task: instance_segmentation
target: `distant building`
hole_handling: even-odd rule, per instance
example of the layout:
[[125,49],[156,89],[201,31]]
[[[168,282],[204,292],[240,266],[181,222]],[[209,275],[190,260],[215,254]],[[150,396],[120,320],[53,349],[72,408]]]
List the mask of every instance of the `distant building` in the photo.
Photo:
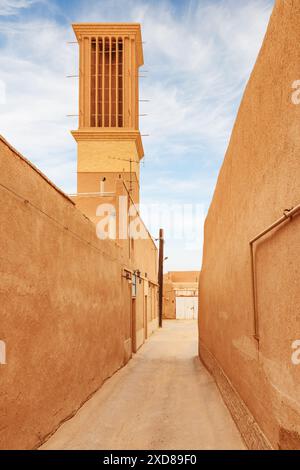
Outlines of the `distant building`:
[[163,319],[194,319],[198,318],[198,286],[200,273],[196,271],[173,271],[164,275],[163,307]]

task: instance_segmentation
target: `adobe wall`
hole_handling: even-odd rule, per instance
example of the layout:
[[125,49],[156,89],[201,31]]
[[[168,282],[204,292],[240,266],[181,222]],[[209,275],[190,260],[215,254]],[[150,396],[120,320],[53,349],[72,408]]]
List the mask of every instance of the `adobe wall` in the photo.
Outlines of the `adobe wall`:
[[292,84],[300,78],[300,2],[289,0],[277,0],[263,46],[245,92],[206,221],[203,263],[199,286],[200,300],[199,310],[200,356],[215,376],[225,399],[250,448],[300,448],[300,367],[292,363],[292,342],[300,338],[300,291],[299,287],[300,257],[300,215],[273,231],[258,242],[255,249],[257,298],[260,342],[254,340],[254,322],[249,241],[281,216],[284,210],[300,204],[300,106],[292,103]]
[[194,283],[198,284],[200,272],[198,271],[172,271],[168,273],[167,272],[166,277],[169,279],[174,283],[188,283],[192,284]]
[[1,245],[0,260],[0,339],[6,342],[7,352],[7,365],[0,365],[1,382],[0,393],[0,448],[32,448],[37,446],[85,401],[110,376],[129,359],[125,346],[128,339],[128,318],[130,318],[131,286],[122,276],[122,269],[126,262],[116,244],[110,241],[101,241],[96,238],[94,225],[78,210],[70,200],[0,138],[0,241]]
[[[143,343],[158,327],[158,262],[157,249],[155,244],[150,236],[145,239],[138,239],[134,240],[132,253],[133,259],[133,263],[141,272],[141,279],[137,279],[136,318],[136,351]],[[141,226],[146,230],[143,221],[139,219]]]
[[[107,233],[108,226],[106,221],[108,217],[107,208],[109,205],[115,211],[115,218],[114,218],[116,229],[116,242],[122,251],[123,255],[127,260],[127,266],[134,272],[140,272],[137,279],[135,307],[133,313],[133,328],[135,337],[133,341],[133,351],[136,352],[150,335],[158,328],[158,254],[158,250],[152,238],[138,212],[138,206],[135,205],[127,186],[123,179],[117,179],[113,188],[114,192],[103,195],[77,195],[72,198],[78,208],[96,225],[98,234],[100,224],[102,229]],[[106,207],[105,211],[97,212],[97,208],[104,204]],[[126,239],[126,233],[130,234]],[[119,236],[125,238],[120,240]]]

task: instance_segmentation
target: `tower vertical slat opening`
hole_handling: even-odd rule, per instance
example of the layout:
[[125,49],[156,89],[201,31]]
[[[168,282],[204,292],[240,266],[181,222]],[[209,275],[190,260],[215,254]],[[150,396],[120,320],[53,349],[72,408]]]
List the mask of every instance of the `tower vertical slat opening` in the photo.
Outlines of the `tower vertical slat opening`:
[[105,125],[105,117],[104,119],[105,111],[105,39],[106,38],[102,37],[102,127],[106,126]]
[[90,125],[90,100],[91,98],[90,93],[91,85],[91,81],[90,74],[91,76],[90,55],[90,37],[83,37],[83,60],[82,81],[83,85],[82,86],[82,120],[84,126],[89,127]]
[[109,77],[110,67],[109,62],[110,62],[109,58],[110,54],[110,39],[106,37],[105,40],[105,48],[104,52],[105,60],[104,81],[104,125],[105,127],[109,127],[109,101],[110,103],[109,94],[110,89],[109,91],[110,85],[109,87],[110,75]]
[[100,38],[96,37],[96,47],[95,56],[96,60],[95,65],[95,91],[96,89],[95,96],[95,126],[98,127],[99,104],[99,100],[98,96],[99,92],[99,46],[99,39]]
[[119,97],[119,50],[119,40],[118,36],[115,40],[116,47],[115,60],[115,78],[116,88],[115,107],[115,113],[116,127],[119,127],[118,105]]
[[82,43],[83,45],[82,39],[80,44],[79,61],[79,74],[81,78],[79,85],[79,127],[83,127],[84,125],[83,116],[84,96],[84,78],[83,80],[84,74],[84,60],[85,56],[83,52],[83,48]]
[[133,110],[132,103],[132,83],[134,79],[133,75],[132,58],[132,42],[131,37],[129,37],[128,44],[129,53],[128,64],[128,80],[127,84],[128,88],[128,105],[127,103],[128,109],[128,120],[129,118],[128,124],[131,129],[132,127]]
[[[125,90],[125,85],[130,77],[130,67],[131,51],[127,49],[128,44],[130,50],[130,41],[124,42],[130,38],[110,36],[105,37],[101,36],[85,38],[81,60],[82,76],[80,92],[81,100],[80,121],[84,126],[91,127],[121,127],[132,124],[132,117],[129,112],[130,107],[128,101],[130,102],[132,90],[129,88],[126,95]],[[128,111],[125,116],[125,109]]]
[[108,95],[109,101],[109,127],[111,127],[112,123],[112,79],[112,39],[110,36],[109,41],[109,91]]
[[128,86],[130,82],[129,81],[129,58],[130,50],[129,46],[130,42],[128,36],[124,36],[124,47],[123,70],[123,94],[124,92],[123,101],[123,117],[124,125],[125,127],[129,127],[129,100],[130,86]]
[[95,127],[96,123],[96,119],[95,121],[96,115],[96,39],[92,37],[91,42],[91,64],[90,91],[90,125],[91,127]]
[[102,107],[103,101],[103,79],[102,81],[103,73],[103,41],[101,36],[99,39],[98,37],[98,56],[99,54],[98,61],[98,120],[97,125],[98,127],[102,127],[103,111]]
[[119,127],[123,127],[123,118],[124,120],[123,107],[124,94],[123,83],[123,72],[124,66],[123,68],[124,58],[124,41],[122,37],[118,39],[119,43],[119,55],[118,62],[119,66],[118,75],[118,121]]
[[130,98],[131,110],[131,123],[130,127],[135,127],[136,114],[135,103],[135,97],[136,97],[135,93],[135,89],[137,78],[136,62],[135,51],[135,43],[133,39],[134,38],[130,38],[130,63],[131,75],[130,79],[131,83],[131,94]]
[[116,127],[116,90],[117,86],[116,81],[116,38],[113,37],[111,43],[111,125],[112,127]]
[[124,38],[119,38],[119,57],[118,64],[119,62],[118,81],[118,113],[119,127],[123,127],[124,123]]

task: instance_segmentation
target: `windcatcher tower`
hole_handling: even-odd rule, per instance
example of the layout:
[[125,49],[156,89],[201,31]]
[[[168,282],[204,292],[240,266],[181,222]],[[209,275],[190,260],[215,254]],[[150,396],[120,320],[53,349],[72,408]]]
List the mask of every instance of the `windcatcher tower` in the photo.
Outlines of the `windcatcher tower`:
[[135,203],[139,203],[139,164],[143,154],[143,149],[139,127],[139,85],[138,81],[139,67],[143,65],[143,54],[140,24],[107,24],[96,23],[92,24],[74,24],[73,28],[78,41],[80,52],[79,79],[79,130],[71,132],[78,144],[78,166],[77,193],[114,192],[117,180],[123,179]]

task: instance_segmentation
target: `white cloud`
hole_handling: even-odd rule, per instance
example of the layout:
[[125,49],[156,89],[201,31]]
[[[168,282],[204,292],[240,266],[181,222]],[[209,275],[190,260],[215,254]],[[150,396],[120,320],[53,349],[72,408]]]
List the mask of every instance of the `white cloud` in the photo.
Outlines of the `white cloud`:
[[29,8],[34,4],[43,0],[0,0],[0,16],[7,16],[17,14],[19,9],[22,9]]
[[[0,24],[0,33],[5,34],[7,44],[2,49],[0,57],[0,79],[5,85],[6,92],[5,103],[0,105],[0,132],[31,160],[60,186],[67,191],[74,191],[75,187],[76,157],[76,147],[69,131],[71,127],[77,128],[77,119],[68,119],[66,114],[77,114],[77,80],[65,78],[69,74],[77,73],[77,50],[72,46],[67,45],[67,41],[72,37],[65,26],[61,26],[52,21],[39,19],[20,23],[15,23],[11,21]],[[66,166],[71,170],[71,175],[65,171]],[[57,166],[55,172],[53,168],[54,161]]]
[[162,141],[178,139],[178,134],[184,143],[196,139],[200,146],[204,144],[215,148],[221,156],[224,152],[232,127],[237,105],[246,82],[254,64],[265,30],[270,11],[270,2],[264,1],[228,2],[224,1],[208,5],[202,2],[193,2],[194,7],[180,20],[172,15],[167,4],[162,4],[159,11],[149,9],[146,15],[140,15],[143,25],[143,34],[146,42],[145,51],[146,61],[150,71],[149,78],[142,82],[142,93],[152,98],[149,107],[150,117],[146,127],[155,142],[155,155]]

